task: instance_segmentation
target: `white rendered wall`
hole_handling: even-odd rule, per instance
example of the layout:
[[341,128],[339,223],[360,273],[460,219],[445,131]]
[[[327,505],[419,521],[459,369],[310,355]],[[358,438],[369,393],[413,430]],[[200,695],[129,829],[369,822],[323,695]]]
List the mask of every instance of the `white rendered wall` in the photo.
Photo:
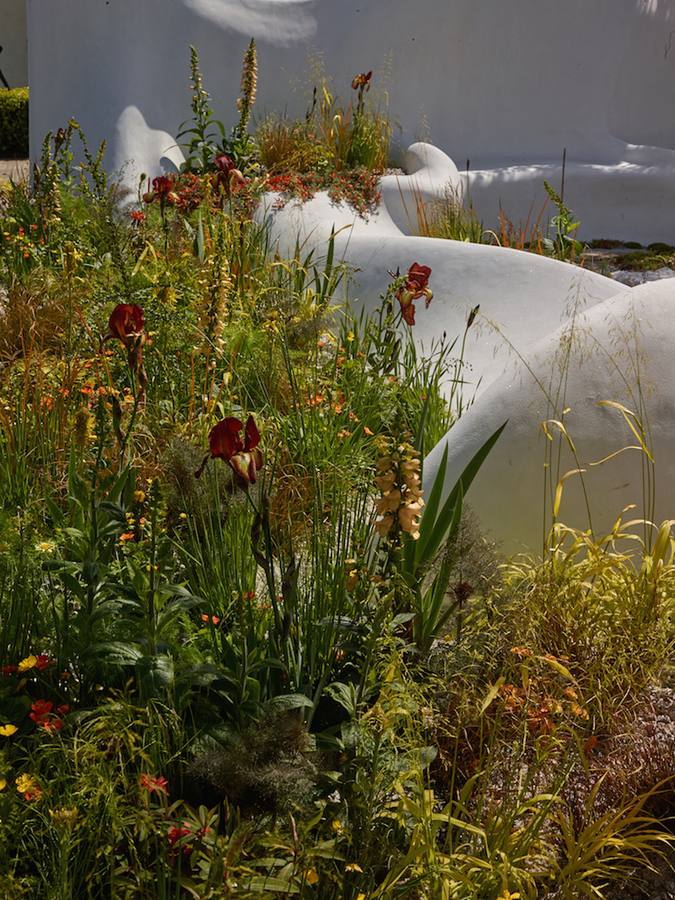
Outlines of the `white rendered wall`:
[[0,68],[11,88],[28,85],[26,0],[0,0],[0,45],[3,49],[0,55]]
[[[238,91],[241,55],[250,36],[256,36],[260,52],[259,111],[305,111],[309,93],[308,56],[313,49],[324,54],[325,67],[344,96],[354,73],[390,63],[389,94],[391,112],[400,124],[402,147],[419,136],[429,137],[463,168],[468,158],[475,176],[474,201],[488,222],[503,199],[512,218],[522,218],[540,193],[542,173],[559,182],[557,169],[536,167],[556,164],[567,147],[569,200],[594,235],[666,239],[674,232],[675,178],[675,51],[675,0],[480,0],[180,0],[29,0],[30,20],[33,150],[44,133],[76,115],[93,141],[109,138],[111,164],[117,168],[131,155],[140,169],[151,169],[188,112],[187,47],[192,42],[200,50],[206,82],[224,119],[231,116]],[[656,186],[642,199],[641,182]],[[587,188],[589,172],[598,184],[590,193]],[[525,184],[524,202],[513,181]]]

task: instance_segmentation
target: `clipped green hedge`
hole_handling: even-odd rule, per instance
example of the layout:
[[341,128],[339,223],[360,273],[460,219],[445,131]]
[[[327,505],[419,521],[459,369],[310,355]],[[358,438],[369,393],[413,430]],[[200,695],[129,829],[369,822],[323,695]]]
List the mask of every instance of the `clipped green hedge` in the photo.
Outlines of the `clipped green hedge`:
[[28,112],[29,96],[29,87],[21,87],[7,90],[0,88],[0,157],[7,157],[24,158],[28,156],[29,136]]

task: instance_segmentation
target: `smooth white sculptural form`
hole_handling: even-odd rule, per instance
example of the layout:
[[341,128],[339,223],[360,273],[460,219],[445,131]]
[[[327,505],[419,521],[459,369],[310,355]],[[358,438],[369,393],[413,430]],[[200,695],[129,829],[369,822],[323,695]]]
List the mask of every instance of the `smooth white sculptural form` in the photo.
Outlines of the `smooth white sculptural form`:
[[[288,88],[304,81],[309,47],[320,48],[338,86],[347,92],[353,73],[377,66],[392,53],[391,106],[401,126],[402,140],[413,138],[427,120],[436,143],[461,163],[471,158],[470,195],[480,214],[493,220],[500,197],[512,219],[526,218],[532,202],[543,202],[543,177],[559,185],[561,150],[567,147],[566,200],[588,225],[587,235],[650,240],[672,237],[675,215],[675,117],[663,113],[675,107],[674,0],[567,0],[565,4],[526,0],[511,4],[496,0],[278,0],[173,0],[169,11],[164,0],[29,0],[32,141],[35,150],[43,133],[75,115],[92,142],[109,138],[109,163],[135,192],[137,174],[181,163],[173,136],[189,113],[188,44],[198,46],[206,83],[224,120],[235,108],[242,54],[251,35],[257,39],[260,65],[257,112],[304,111],[307,97]],[[591,473],[568,478],[559,517],[576,527],[589,525],[581,478],[588,487],[594,529],[608,528],[625,505],[642,501],[642,467],[637,450],[623,452],[602,466],[590,465],[635,441],[622,414],[600,401],[621,401],[652,428],[659,487],[657,517],[675,512],[675,398],[671,359],[675,355],[674,290],[668,283],[632,289],[567,264],[517,251],[417,236],[415,199],[441,197],[448,186],[462,193],[467,179],[441,149],[417,142],[403,158],[406,176],[383,178],[381,208],[366,221],[320,194],[308,203],[268,211],[273,241],[291,250],[298,236],[321,255],[334,228],[338,255],[355,269],[350,296],[372,311],[392,272],[418,262],[431,266],[434,302],[418,311],[413,337],[423,349],[445,332],[451,337],[462,332],[470,309],[480,303],[481,315],[469,334],[464,375],[473,405],[449,434],[448,488],[476,449],[507,417],[510,423],[471,490],[470,500],[486,529],[508,549],[540,549],[551,510],[544,510],[544,482],[575,467]],[[545,469],[547,441],[540,422],[562,416],[578,450],[578,460],[563,456],[555,469]],[[626,318],[638,335],[644,392],[635,392],[635,366],[626,361]],[[587,340],[573,341],[565,392],[553,390],[572,322]],[[425,480],[428,486],[442,454],[441,444],[426,461]]]
[[470,159],[472,200],[486,223],[495,220],[500,199],[508,215],[517,222],[544,203],[543,177],[559,185],[562,150],[567,149],[566,198],[581,221],[584,237],[616,237],[640,241],[665,240],[672,234],[675,191],[675,106],[675,0],[567,0],[563,2],[481,0],[213,0],[28,0],[31,98],[32,154],[36,155],[43,134],[64,124],[74,114],[93,143],[107,138],[111,170],[123,168],[131,184],[137,172],[158,173],[160,158],[181,159],[173,137],[189,113],[188,44],[198,47],[207,86],[224,121],[234,117],[242,54],[251,35],[257,39],[260,65],[258,112],[305,112],[308,100],[310,51],[322,52],[326,70],[343,96],[356,72],[389,68],[388,91],[392,116],[401,126],[401,146],[426,136],[455,160],[462,172]]

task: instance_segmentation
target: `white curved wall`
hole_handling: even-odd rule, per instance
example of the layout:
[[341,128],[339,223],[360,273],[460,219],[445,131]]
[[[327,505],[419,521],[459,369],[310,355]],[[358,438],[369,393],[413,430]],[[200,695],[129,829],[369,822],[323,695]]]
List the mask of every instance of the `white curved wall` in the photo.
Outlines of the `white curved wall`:
[[[257,37],[260,52],[259,111],[304,111],[308,97],[297,86],[307,82],[307,54],[312,48],[323,52],[326,68],[345,95],[354,72],[380,67],[391,56],[390,109],[401,125],[403,146],[430,125],[432,139],[464,168],[465,159],[486,175],[476,180],[474,201],[485,218],[493,219],[502,190],[504,166],[558,162],[564,146],[568,150],[570,199],[595,232],[611,234],[614,227],[631,231],[630,211],[640,195],[624,186],[622,162],[638,167],[627,174],[649,183],[654,167],[661,188],[675,171],[675,49],[671,48],[675,26],[675,0],[520,0],[516,3],[488,0],[304,0],[172,0],[168,10],[164,0],[29,0],[30,22],[33,147],[37,147],[43,133],[76,115],[92,140],[111,139],[111,164],[120,166],[135,144],[116,135],[116,125],[127,108],[137,108],[149,128],[170,137],[188,113],[187,44],[194,43],[200,50],[207,85],[223,118],[231,117],[239,85],[240,59],[249,36]],[[673,230],[671,192],[664,206],[639,220],[637,239],[667,238]],[[591,204],[574,166],[605,166],[593,173],[608,189],[595,191]],[[136,134],[138,167],[151,168],[156,144]],[[528,205],[509,195],[510,216],[525,216]],[[519,176],[530,189],[541,183],[541,173],[537,169],[529,180],[525,171]],[[667,153],[641,149],[635,163],[635,145],[656,145]],[[606,215],[592,210],[614,198]],[[617,189],[622,198],[617,221]]]
[[26,0],[0,0],[0,45],[2,49],[0,56],[0,68],[11,88],[28,85],[27,36]]
[[[424,477],[428,484],[434,480],[445,445],[448,449],[447,493],[476,451],[507,420],[508,424],[472,486],[468,498],[486,532],[508,552],[541,550],[552,521],[552,507],[559,478],[574,470],[583,469],[583,475],[572,475],[565,483],[558,521],[583,530],[592,527],[597,537],[608,533],[624,508],[636,504],[623,520],[647,517],[657,524],[673,515],[675,507],[675,377],[672,363],[675,346],[675,285],[669,280],[637,287],[598,304],[525,350],[523,362],[496,379],[425,460]],[[604,401],[619,402],[638,416],[654,459],[655,485],[644,478],[649,470],[635,436],[619,410],[604,405]],[[554,423],[549,425],[552,442],[546,439],[541,422],[554,419],[564,422],[575,451]]]

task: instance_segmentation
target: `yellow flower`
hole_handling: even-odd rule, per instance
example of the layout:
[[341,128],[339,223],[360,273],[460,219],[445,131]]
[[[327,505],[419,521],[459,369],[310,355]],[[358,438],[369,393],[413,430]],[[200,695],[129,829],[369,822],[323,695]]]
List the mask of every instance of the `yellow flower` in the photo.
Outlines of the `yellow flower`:
[[18,672],[24,672],[30,669],[34,668],[37,662],[37,656],[31,655],[19,662],[18,667]]
[[305,872],[305,879],[308,885],[313,885],[317,884],[319,880],[319,876],[315,868],[311,868]]
[[70,808],[63,807],[55,809],[50,809],[49,813],[55,825],[68,828],[73,827],[77,819],[78,811],[76,807]]
[[2,791],[6,788],[7,784],[6,778],[2,777],[0,777],[0,791]]
[[53,552],[56,548],[56,543],[53,541],[41,541],[36,544],[35,548],[38,552],[45,553],[49,553]]
[[363,871],[361,867],[356,863],[350,863],[345,866],[345,872],[355,872],[362,873]]
[[24,774],[17,777],[16,782],[16,786],[18,791],[22,792],[27,790],[31,787],[33,783],[33,779],[28,775]]
[[0,736],[11,736],[15,734],[18,729],[16,725],[10,724],[7,724],[0,726]]
[[145,492],[141,490],[134,491],[134,500],[138,503],[143,503],[146,498]]
[[25,800],[30,801],[35,800],[39,800],[42,795],[42,789],[37,781],[34,777],[27,774],[21,774],[16,780],[16,788],[19,793],[23,794]]
[[413,540],[418,540],[420,535],[419,528],[419,517],[424,502],[420,499],[415,502],[407,506],[402,507],[398,512],[398,517],[400,525],[403,531],[408,532]]

